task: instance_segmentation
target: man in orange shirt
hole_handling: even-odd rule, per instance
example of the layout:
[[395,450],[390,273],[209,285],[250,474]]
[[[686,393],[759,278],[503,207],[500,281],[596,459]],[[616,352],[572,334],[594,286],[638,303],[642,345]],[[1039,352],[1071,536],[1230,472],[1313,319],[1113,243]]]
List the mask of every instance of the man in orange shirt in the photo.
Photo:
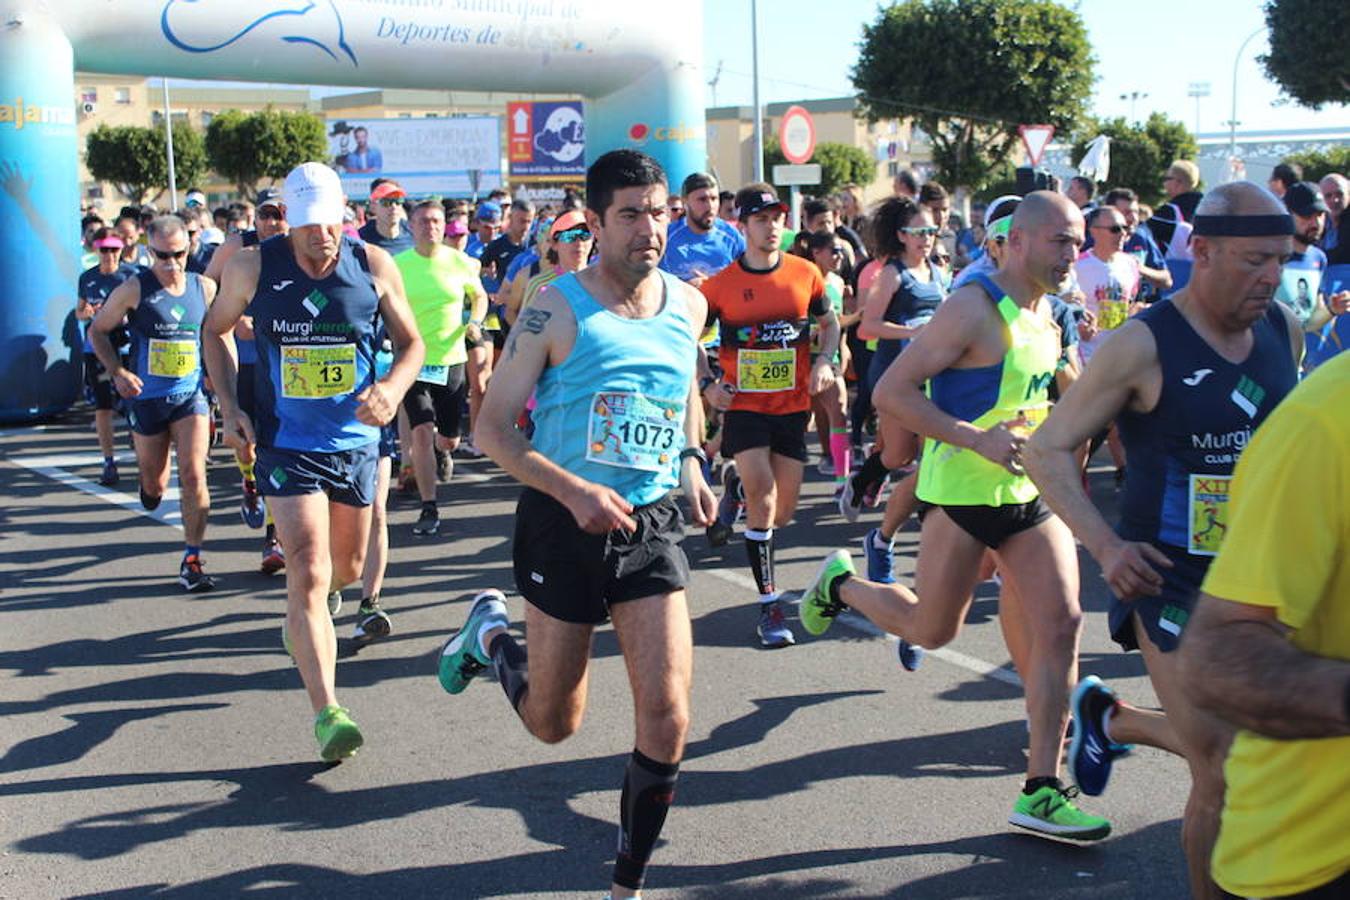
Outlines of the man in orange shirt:
[[[773,533],[794,515],[807,458],[805,432],[810,413],[810,398],[833,383],[838,374],[833,363],[840,336],[838,321],[825,294],[825,284],[815,264],[780,251],[786,208],[769,184],[751,184],[736,193],[736,214],[746,239],[746,250],[736,261],[700,286],[708,301],[708,320],[719,322],[721,379],[705,376],[702,381],[705,401],[725,413],[721,451],[724,458],[734,461],[734,469],[723,477],[733,509],[737,490],[743,487],[746,507],[745,540],[750,567],[760,595],[759,638],[765,648],[785,647],[796,642],[784,619],[773,573]],[[809,348],[809,320],[814,315],[820,331],[820,351],[812,360]]]

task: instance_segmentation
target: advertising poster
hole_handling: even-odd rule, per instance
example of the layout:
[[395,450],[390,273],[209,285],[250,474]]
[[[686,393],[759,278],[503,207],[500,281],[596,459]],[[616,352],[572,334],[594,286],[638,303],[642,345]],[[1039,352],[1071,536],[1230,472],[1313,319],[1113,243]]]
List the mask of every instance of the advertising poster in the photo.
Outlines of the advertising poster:
[[395,118],[327,120],[330,162],[337,170],[349,199],[367,199],[371,180],[382,176],[396,180],[410,196],[468,197],[483,194],[503,185],[500,145],[500,119],[496,116],[408,119]]
[[527,180],[556,180],[583,181],[586,169],[584,110],[582,100],[549,102],[511,102],[507,106],[508,150],[509,170],[513,181]]

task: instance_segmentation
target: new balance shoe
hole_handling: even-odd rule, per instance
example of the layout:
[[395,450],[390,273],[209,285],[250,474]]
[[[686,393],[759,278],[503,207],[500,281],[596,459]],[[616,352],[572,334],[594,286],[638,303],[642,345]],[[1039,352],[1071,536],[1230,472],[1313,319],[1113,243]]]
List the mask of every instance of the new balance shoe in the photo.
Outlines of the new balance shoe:
[[355,640],[364,641],[387,637],[391,632],[392,627],[390,618],[380,605],[378,600],[368,598],[362,600],[358,612],[358,617],[354,627],[353,636]]
[[506,628],[509,624],[504,595],[499,590],[489,589],[478,594],[463,627],[443,645],[438,664],[438,681],[447,693],[457,694],[463,691],[471,680],[490,665],[491,661],[481,644],[480,635],[486,631],[497,627]]
[[1020,791],[1009,819],[1010,824],[1047,836],[1083,841],[1093,841],[1103,839],[1110,834],[1111,827],[1108,820],[1081,812],[1071,800],[1078,795],[1078,788],[1066,788],[1053,784],[1044,785],[1031,794]]
[[863,546],[867,569],[867,579],[876,583],[891,584],[895,582],[892,546],[887,542],[885,548],[877,548],[876,543],[880,535],[879,528],[870,529],[863,539]]
[[101,486],[110,487],[115,486],[119,483],[120,479],[118,468],[115,461],[109,460],[104,463],[101,475],[98,482]]
[[273,575],[285,567],[285,559],[283,550],[279,542],[274,539],[265,542],[262,551],[260,570],[263,574]]
[[251,480],[244,480],[242,486],[242,493],[240,505],[241,518],[248,528],[257,530],[263,527],[266,517],[266,512],[255,482]]
[[830,586],[838,577],[856,574],[850,554],[844,550],[836,550],[824,559],[815,579],[802,596],[799,613],[803,627],[811,634],[819,636],[829,628],[836,616],[846,608],[845,604],[831,600]]
[[327,598],[327,606],[331,617],[336,617],[341,609],[343,601],[341,590],[333,590],[328,593]]
[[321,758],[326,761],[332,762],[353,756],[363,744],[363,737],[355,722],[350,718],[349,711],[338,706],[331,705],[325,707],[316,717],[314,728],[315,737],[319,745]]
[[768,603],[760,603],[760,611],[757,632],[762,646],[771,649],[786,647],[795,644],[795,638],[785,619],[782,601],[776,600]]
[[435,508],[424,506],[421,511],[418,519],[412,528],[413,534],[420,536],[432,536],[438,533],[440,525],[440,520],[438,512]]
[[1082,679],[1072,695],[1070,727],[1073,733],[1068,756],[1069,769],[1075,782],[1086,795],[1097,796],[1104,791],[1110,776],[1114,759],[1127,753],[1129,748],[1112,742],[1106,735],[1105,722],[1118,703],[1116,696],[1096,675]]
[[205,592],[213,589],[215,585],[214,579],[205,573],[200,557],[194,554],[183,559],[180,566],[179,583],[189,593]]

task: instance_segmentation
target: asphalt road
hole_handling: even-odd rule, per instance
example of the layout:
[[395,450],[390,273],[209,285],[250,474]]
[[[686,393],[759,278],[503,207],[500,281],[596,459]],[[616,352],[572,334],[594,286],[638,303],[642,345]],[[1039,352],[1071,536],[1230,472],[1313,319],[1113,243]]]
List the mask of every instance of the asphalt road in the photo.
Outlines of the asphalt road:
[[[551,747],[529,738],[495,685],[484,680],[452,699],[434,681],[436,653],[447,632],[462,622],[473,593],[489,585],[512,589],[508,546],[517,487],[486,461],[461,462],[443,498],[443,534],[427,540],[411,535],[415,503],[394,504],[385,602],[395,621],[392,638],[357,650],[349,641],[354,601],[340,617],[339,695],[366,733],[367,746],[353,760],[332,767],[318,762],[307,702],[278,637],[285,597],[282,580],[255,574],[260,537],[238,519],[238,475],[224,449],[214,450],[210,479],[214,504],[204,559],[222,584],[213,594],[186,596],[175,583],[181,542],[170,501],[152,518],[138,510],[129,454],[120,494],[97,488],[98,456],[89,416],[76,413],[42,428],[0,430],[0,897],[447,897],[602,897],[607,889],[622,771],[632,740],[631,705],[613,631],[596,633],[590,707],[580,734]],[[1119,763],[1108,793],[1081,804],[1113,819],[1114,835],[1092,847],[1058,843],[1015,831],[1005,822],[1025,767],[1025,710],[999,634],[992,586],[984,585],[950,654],[931,655],[917,674],[899,669],[891,642],[851,622],[780,652],[757,648],[754,599],[739,541],[714,552],[699,533],[685,542],[694,567],[691,600],[696,650],[692,732],[674,806],[648,877],[648,898],[1165,898],[1186,896],[1178,826],[1189,778],[1181,761],[1145,747]],[[801,589],[826,551],[858,542],[877,513],[849,526],[834,510],[828,481],[810,471],[798,520],[778,534],[779,585]],[[1082,672],[1100,674],[1134,702],[1155,703],[1138,656],[1121,654],[1105,634],[1106,589],[1085,556]],[[910,572],[917,534],[905,532],[897,561]],[[1112,504],[1109,474],[1094,473],[1094,490],[1105,505]],[[509,608],[518,626],[524,602],[512,595]]]

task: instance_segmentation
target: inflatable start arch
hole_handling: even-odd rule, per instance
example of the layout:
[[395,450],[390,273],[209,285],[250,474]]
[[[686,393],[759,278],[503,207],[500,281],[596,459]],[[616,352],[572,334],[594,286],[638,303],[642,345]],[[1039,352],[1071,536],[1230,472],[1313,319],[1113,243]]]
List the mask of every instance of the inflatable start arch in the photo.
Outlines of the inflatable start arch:
[[0,220],[6,228],[8,251],[0,257],[0,422],[26,421],[61,411],[73,403],[79,388],[78,343],[72,313],[79,270],[79,203],[74,71],[119,74],[350,86],[577,93],[587,97],[587,144],[593,154],[620,147],[640,147],[663,163],[673,184],[706,164],[706,138],[702,104],[701,3],[657,4],[602,0],[48,0],[0,0]]

